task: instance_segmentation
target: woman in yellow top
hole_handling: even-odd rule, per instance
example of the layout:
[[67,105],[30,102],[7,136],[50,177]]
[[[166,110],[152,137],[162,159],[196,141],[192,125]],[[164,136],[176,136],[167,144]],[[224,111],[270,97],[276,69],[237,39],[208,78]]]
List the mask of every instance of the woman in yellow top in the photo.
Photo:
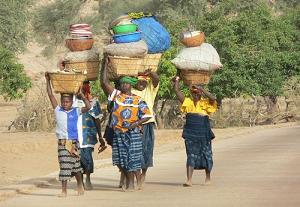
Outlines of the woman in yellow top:
[[213,113],[217,110],[217,105],[216,98],[200,86],[192,86],[190,89],[191,94],[191,98],[185,97],[183,93],[179,89],[179,77],[174,78],[174,86],[175,92],[177,97],[181,103],[181,111],[186,114],[186,122],[184,127],[182,136],[185,140],[187,159],[186,167],[187,169],[187,182],[182,186],[188,187],[192,187],[192,177],[194,169],[198,170],[205,169],[206,175],[205,183],[208,184],[210,181],[210,173],[212,169],[213,163],[212,155],[211,140],[215,137],[211,130],[209,119],[209,115]]

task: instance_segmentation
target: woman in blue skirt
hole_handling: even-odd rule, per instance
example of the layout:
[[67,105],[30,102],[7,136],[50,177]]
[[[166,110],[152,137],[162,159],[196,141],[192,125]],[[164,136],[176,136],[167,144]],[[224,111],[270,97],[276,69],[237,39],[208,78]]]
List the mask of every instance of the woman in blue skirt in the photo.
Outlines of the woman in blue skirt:
[[211,94],[205,90],[200,86],[191,86],[190,89],[191,98],[187,97],[180,91],[179,86],[179,77],[174,78],[174,86],[175,92],[177,97],[181,103],[181,111],[186,114],[186,122],[183,131],[182,137],[184,137],[187,157],[186,169],[187,167],[187,181],[182,186],[188,187],[192,187],[192,177],[194,169],[199,170],[204,169],[206,173],[206,177],[205,182],[207,185],[210,181],[210,173],[212,169],[213,165],[211,142],[211,140],[215,137],[211,129],[209,120],[209,116],[217,110],[217,105],[216,98]]

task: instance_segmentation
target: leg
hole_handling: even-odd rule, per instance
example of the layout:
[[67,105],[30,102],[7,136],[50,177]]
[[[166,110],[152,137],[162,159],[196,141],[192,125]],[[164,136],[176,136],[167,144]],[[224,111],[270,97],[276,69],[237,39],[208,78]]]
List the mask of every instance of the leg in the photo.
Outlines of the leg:
[[142,185],[144,184],[146,176],[147,170],[149,168],[146,168],[142,169],[141,179]]
[[62,181],[62,190],[61,194],[58,195],[58,197],[66,197],[67,195],[67,180],[63,180],[65,181]]
[[81,172],[77,172],[75,175],[75,176],[77,183],[77,187],[78,195],[83,195],[84,193],[83,183],[82,180],[82,176]]
[[211,179],[210,175],[210,171],[207,169],[205,169],[206,176],[205,183],[205,184],[209,185],[207,184],[210,184]]
[[123,188],[125,184],[126,178],[125,174],[122,170],[120,176],[119,188]]
[[130,191],[133,191],[134,189],[134,174],[135,176],[134,172],[127,172],[126,175],[126,189]]
[[141,177],[141,171],[139,170],[135,171],[134,172],[137,182],[138,190],[141,190],[142,188],[142,183],[141,179],[142,175]]
[[126,175],[125,171],[124,170],[121,166],[117,165],[119,166],[117,166],[120,172],[120,175],[119,188],[122,188],[124,190],[125,189]]
[[92,184],[91,183],[90,176],[90,172],[86,171],[86,179],[85,190],[92,190],[93,188]]
[[191,187],[192,185],[192,177],[194,169],[193,167],[187,165],[186,167],[187,171],[187,180],[185,184],[182,185],[185,187]]

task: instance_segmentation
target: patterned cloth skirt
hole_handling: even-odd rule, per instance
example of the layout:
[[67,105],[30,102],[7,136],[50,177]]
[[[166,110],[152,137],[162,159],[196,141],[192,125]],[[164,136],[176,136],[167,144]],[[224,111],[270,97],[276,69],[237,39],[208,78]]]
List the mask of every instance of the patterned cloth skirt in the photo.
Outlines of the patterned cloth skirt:
[[142,141],[143,147],[142,165],[142,169],[144,169],[149,167],[153,167],[153,153],[155,136],[154,133],[154,124],[152,121],[151,123],[147,123],[142,125],[143,127]]
[[139,170],[141,169],[142,151],[142,138],[140,132],[140,131],[137,127],[136,129],[130,130],[124,133],[121,132],[116,130],[114,134],[112,150],[112,155],[113,165],[117,165],[124,169],[126,172],[130,172]]
[[93,173],[94,171],[94,165],[92,153],[93,153],[94,149],[93,147],[87,147],[85,148],[80,148],[80,159],[81,167],[83,168],[83,172],[86,173],[86,172]]
[[187,157],[187,161],[186,165],[194,168],[195,169],[206,169],[210,171],[212,170],[213,165],[212,152],[211,141],[214,136],[211,129],[209,120],[208,116],[203,116],[196,114],[188,113],[186,119],[186,123],[184,127],[182,136],[185,140],[186,151]]
[[[80,158],[71,154],[66,148],[65,145],[58,143],[58,157],[60,169],[59,176],[59,180],[61,181],[65,181],[69,180],[77,173],[82,171],[82,169],[80,163]],[[78,150],[79,148],[79,144],[77,141],[76,146]]]

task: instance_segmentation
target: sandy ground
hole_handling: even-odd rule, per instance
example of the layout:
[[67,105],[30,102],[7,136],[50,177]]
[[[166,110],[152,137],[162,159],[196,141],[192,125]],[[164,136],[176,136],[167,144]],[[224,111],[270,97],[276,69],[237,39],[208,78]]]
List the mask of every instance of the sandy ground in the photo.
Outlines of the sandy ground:
[[[204,172],[195,171],[194,184],[192,188],[185,188],[181,186],[185,179],[185,165],[186,155],[182,145],[182,141],[169,143],[156,149],[155,158],[155,166],[149,172],[144,190],[126,194],[117,188],[119,174],[116,168],[110,165],[110,159],[104,159],[97,162],[96,170],[93,176],[94,190],[86,192],[84,196],[76,196],[74,179],[69,186],[69,196],[63,199],[55,197],[60,191],[60,184],[53,179],[50,183],[40,184],[37,188],[24,190],[18,189],[15,196],[0,203],[0,206],[10,207],[17,206],[31,207],[38,206],[81,206],[88,205],[123,206],[146,206],[200,206],[252,206],[300,206],[299,192],[300,188],[300,166],[296,164],[300,162],[300,125],[282,125],[278,127],[255,128],[257,130],[242,129],[217,131],[217,137],[223,137],[215,140],[213,144],[214,152],[214,166],[211,186],[204,185]],[[179,131],[164,131],[164,136],[174,134],[179,136]],[[31,164],[23,163],[19,169],[28,168]],[[49,180],[57,176],[56,173],[46,176]],[[23,183],[23,185],[39,180],[35,178]],[[222,131],[232,136],[225,137],[221,135]],[[0,189],[0,192],[10,190],[10,187]]]

